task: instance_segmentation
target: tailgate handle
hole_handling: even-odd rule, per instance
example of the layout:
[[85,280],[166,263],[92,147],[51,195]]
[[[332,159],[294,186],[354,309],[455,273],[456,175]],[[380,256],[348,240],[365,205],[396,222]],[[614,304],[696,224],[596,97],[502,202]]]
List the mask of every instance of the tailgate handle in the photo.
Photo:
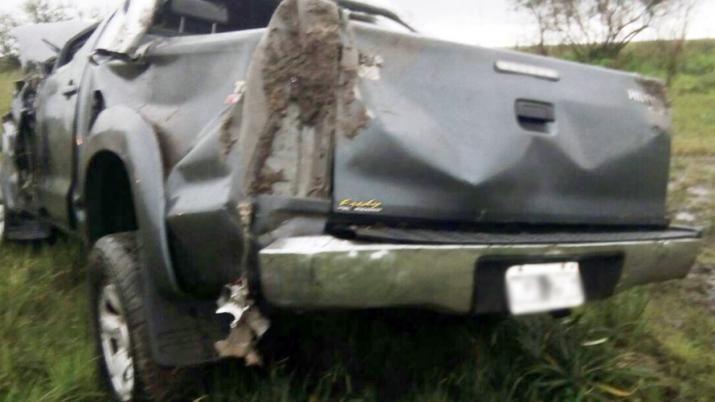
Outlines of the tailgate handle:
[[545,102],[529,100],[517,100],[515,104],[515,111],[518,122],[523,129],[530,131],[535,131],[544,133],[548,133],[550,128],[550,123],[555,122],[555,113],[553,104]]

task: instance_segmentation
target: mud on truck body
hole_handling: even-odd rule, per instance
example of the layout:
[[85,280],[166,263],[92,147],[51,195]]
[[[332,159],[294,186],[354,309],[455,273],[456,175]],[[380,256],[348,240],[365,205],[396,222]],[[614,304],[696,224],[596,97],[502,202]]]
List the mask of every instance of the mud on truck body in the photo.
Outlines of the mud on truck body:
[[489,313],[523,314],[568,309],[636,285],[684,277],[693,263],[701,238],[697,231],[669,226],[665,207],[670,158],[670,111],[662,83],[637,75],[515,52],[455,44],[418,35],[393,12],[356,2],[320,0],[147,0],[132,0],[98,24],[38,25],[17,30],[28,77],[18,84],[12,112],[5,117],[2,180],[6,219],[4,239],[39,239],[50,235],[52,227],[80,235],[90,246],[91,302],[101,368],[116,399],[161,398],[168,385],[166,371],[233,356],[260,363],[256,342],[270,326],[267,316],[274,310],[421,308],[462,315]]

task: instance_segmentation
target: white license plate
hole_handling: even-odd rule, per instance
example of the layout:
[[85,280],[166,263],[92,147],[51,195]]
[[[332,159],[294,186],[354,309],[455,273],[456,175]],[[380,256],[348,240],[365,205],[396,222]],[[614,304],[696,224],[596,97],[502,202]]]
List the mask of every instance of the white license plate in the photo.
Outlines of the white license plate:
[[559,263],[531,264],[512,266],[506,272],[506,288],[509,307],[512,314],[516,315],[538,313],[580,306],[585,302],[585,298],[578,263],[574,262]]

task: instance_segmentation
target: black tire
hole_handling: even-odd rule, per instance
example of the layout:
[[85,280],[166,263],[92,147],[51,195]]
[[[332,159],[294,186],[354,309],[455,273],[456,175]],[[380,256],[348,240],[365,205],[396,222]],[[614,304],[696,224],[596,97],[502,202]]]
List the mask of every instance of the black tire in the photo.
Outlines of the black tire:
[[[90,305],[92,314],[93,334],[96,344],[97,360],[102,381],[116,401],[179,401],[188,399],[187,391],[196,388],[187,369],[180,369],[163,367],[155,363],[152,358],[142,287],[139,262],[139,251],[134,232],[108,235],[99,240],[92,249],[89,258],[90,288]],[[127,369],[117,369],[117,362],[123,363],[122,358],[129,357]],[[105,324],[105,328],[111,328],[119,321],[121,329],[114,331],[103,329],[101,319]],[[113,382],[111,373],[115,373],[115,382]],[[116,377],[117,372],[123,373],[121,377]],[[110,364],[115,364],[114,368],[110,370]]]

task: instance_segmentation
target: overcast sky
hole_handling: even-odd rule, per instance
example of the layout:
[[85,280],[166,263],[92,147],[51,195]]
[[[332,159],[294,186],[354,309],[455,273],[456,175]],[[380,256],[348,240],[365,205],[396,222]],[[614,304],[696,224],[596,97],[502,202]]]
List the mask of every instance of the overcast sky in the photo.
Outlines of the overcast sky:
[[[370,0],[374,3],[393,6],[410,22],[423,32],[441,38],[485,46],[506,47],[533,43],[535,28],[528,17],[514,11],[511,0]],[[698,8],[693,14],[689,34],[689,38],[715,38],[715,0],[700,0]],[[64,0],[65,3],[75,4],[82,8],[110,9],[121,0]],[[0,11],[16,12],[23,0],[0,0]],[[650,31],[637,38],[641,40],[652,39],[658,36],[656,32]],[[63,0],[52,0],[58,2],[63,2]]]

